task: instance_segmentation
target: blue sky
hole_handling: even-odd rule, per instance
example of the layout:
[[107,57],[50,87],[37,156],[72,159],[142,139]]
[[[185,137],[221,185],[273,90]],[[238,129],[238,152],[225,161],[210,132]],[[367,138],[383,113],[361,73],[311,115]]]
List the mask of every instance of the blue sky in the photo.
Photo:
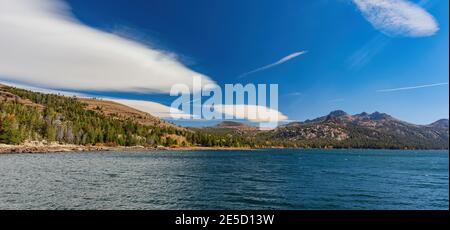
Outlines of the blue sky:
[[[353,1],[345,0],[321,0],[309,1],[287,0],[280,1],[264,0],[235,0],[219,1],[197,0],[190,1],[178,0],[153,1],[105,0],[67,0],[71,12],[80,23],[99,30],[113,33],[159,50],[172,53],[176,59],[189,69],[207,76],[220,85],[228,83],[266,83],[279,84],[279,110],[291,120],[303,120],[317,117],[338,109],[353,113],[381,111],[412,123],[426,124],[442,118],[448,118],[449,102],[449,91],[448,84],[405,90],[383,91],[381,90],[444,83],[448,83],[449,69],[448,0],[410,1],[418,4],[435,19],[439,30],[423,36],[398,35],[373,25]],[[101,96],[155,101],[167,105],[176,98],[164,94],[90,89],[82,88],[74,91]],[[299,51],[308,51],[279,65],[240,78],[242,74],[275,62],[286,56]],[[60,89],[54,86],[49,88]]]

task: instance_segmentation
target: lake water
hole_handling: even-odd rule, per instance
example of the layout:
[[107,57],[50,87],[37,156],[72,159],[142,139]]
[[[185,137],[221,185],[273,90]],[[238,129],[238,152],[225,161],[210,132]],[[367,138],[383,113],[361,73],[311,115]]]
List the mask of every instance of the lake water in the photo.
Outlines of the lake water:
[[0,209],[449,209],[449,164],[448,151],[403,151],[381,150],[275,150],[236,151],[173,151],[151,152],[108,152],[41,154],[0,154]]

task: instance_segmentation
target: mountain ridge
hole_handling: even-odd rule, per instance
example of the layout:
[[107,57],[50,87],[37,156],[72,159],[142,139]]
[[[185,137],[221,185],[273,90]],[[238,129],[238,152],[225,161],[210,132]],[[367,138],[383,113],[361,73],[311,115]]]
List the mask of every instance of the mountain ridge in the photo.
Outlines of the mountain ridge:
[[440,126],[445,128],[449,128],[449,118],[442,118],[436,121],[429,124],[416,124],[399,119],[392,116],[386,113],[383,113],[376,111],[372,113],[363,112],[356,114],[352,115],[342,110],[337,110],[329,112],[329,114],[312,119],[307,119],[304,121],[297,121],[278,126],[280,127],[292,125],[304,124],[327,121],[336,121],[336,119],[344,119],[350,120],[348,119],[371,120],[396,120],[405,123],[418,126]]
[[385,113],[375,112],[370,114],[365,112],[351,115],[341,110],[333,111],[324,116],[302,122],[294,122],[279,126],[273,130],[259,130],[257,127],[235,121],[224,121],[214,126],[206,127],[181,127],[162,120],[147,113],[117,103],[104,100],[70,97],[52,94],[46,94],[0,85],[0,144],[21,144],[32,141],[56,142],[60,144],[70,144],[88,146],[97,146],[202,147],[264,148],[270,147],[331,148],[381,148],[404,149],[448,149],[449,125],[448,119],[442,119],[427,125],[417,125],[402,121]]
[[370,114],[365,112],[359,114],[351,115],[341,110],[331,112],[325,116],[303,122],[290,123],[279,127],[274,130],[271,137],[277,139],[286,139],[294,141],[314,142],[314,146],[321,142],[327,142],[331,145],[345,147],[370,148],[441,148],[448,149],[448,140],[449,136],[448,127],[448,119],[442,119],[427,125],[421,125],[413,124],[397,119],[386,113],[374,112]]
[[448,126],[448,119],[442,119],[427,125],[421,125],[409,123],[396,118],[388,114],[376,111],[372,113],[363,112],[355,115],[351,115],[341,110],[337,110],[318,118],[301,122],[293,122],[279,126],[272,130],[257,130],[257,127],[250,131],[240,128],[242,125],[235,124],[225,129],[219,125],[212,127],[208,127],[201,129],[205,132],[249,136],[256,139],[261,139],[269,142],[274,141],[282,142],[286,145],[294,147],[337,148],[380,148],[411,149],[448,149],[448,139],[449,135]]

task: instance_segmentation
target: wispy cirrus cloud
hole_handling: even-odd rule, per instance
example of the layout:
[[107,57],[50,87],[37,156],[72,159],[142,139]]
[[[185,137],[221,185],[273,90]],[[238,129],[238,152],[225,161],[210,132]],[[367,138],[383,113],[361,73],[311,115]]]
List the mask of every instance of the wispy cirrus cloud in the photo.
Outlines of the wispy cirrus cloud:
[[436,33],[439,29],[438,25],[433,16],[420,6],[407,0],[353,0],[353,1],[366,19],[373,25],[373,27],[390,36],[400,36],[415,37],[430,36]]
[[354,70],[358,70],[365,66],[367,64],[380,52],[389,44],[392,38],[387,37],[380,34],[376,36],[371,40],[359,49],[354,52],[348,59],[347,62],[349,66],[350,69]]
[[168,93],[172,85],[177,83],[192,86],[192,79],[194,75],[201,76],[203,84],[212,83],[211,79],[188,68],[177,60],[173,54],[161,51],[138,42],[110,33],[102,31],[86,26],[73,17],[68,6],[61,1],[51,0],[0,0],[0,79],[6,81],[45,88],[72,90],[81,90],[139,92],[157,92]]
[[307,51],[298,51],[300,52],[295,52],[286,56],[275,62],[261,67],[248,72],[244,73],[239,76],[239,78],[242,78],[254,73],[269,69],[270,68],[271,68],[284,63],[301,55],[307,53]]
[[423,88],[434,87],[438,86],[449,85],[449,82],[444,82],[442,83],[429,84],[423,85],[414,86],[402,87],[397,88],[385,89],[377,90],[377,92],[393,92],[397,91],[410,90]]
[[288,93],[281,96],[301,96],[304,94],[300,92],[290,92],[292,93]]

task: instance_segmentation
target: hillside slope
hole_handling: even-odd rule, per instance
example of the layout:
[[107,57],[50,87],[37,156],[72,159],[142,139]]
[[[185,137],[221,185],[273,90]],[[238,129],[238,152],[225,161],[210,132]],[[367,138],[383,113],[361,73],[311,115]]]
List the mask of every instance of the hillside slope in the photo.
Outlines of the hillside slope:
[[0,144],[21,144],[28,141],[55,142],[62,144],[119,146],[159,146],[159,145],[172,147],[199,146],[212,147],[216,146],[225,147],[244,147],[251,146],[251,142],[231,137],[208,134],[176,126],[161,120],[151,115],[114,102],[94,99],[87,99],[34,92],[7,86],[0,85]]
[[86,109],[95,111],[100,113],[106,116],[114,117],[121,120],[132,119],[138,123],[144,125],[156,126],[165,127],[173,127],[183,129],[149,114],[130,107],[116,102],[106,100],[90,98],[76,98],[81,102],[86,105]]

